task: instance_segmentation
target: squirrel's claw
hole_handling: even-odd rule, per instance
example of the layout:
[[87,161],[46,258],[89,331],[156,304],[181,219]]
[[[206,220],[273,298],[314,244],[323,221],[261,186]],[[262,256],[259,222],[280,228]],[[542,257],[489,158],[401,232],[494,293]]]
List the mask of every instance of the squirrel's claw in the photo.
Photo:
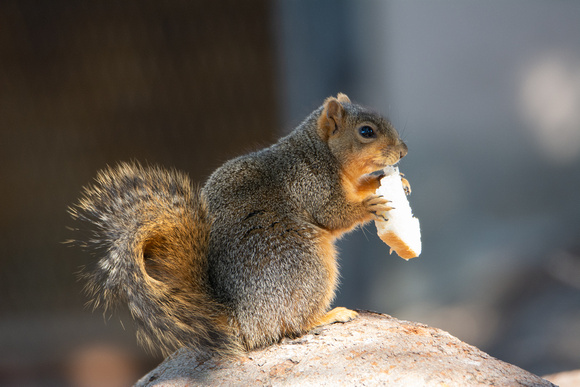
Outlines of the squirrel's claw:
[[388,219],[381,213],[372,212],[373,216],[374,214],[375,220],[384,221],[388,221]]
[[393,209],[389,204],[391,201],[386,199],[381,195],[376,194],[372,194],[363,200],[363,204],[368,211],[368,212],[372,214],[375,220],[385,221],[387,220],[384,215],[384,213]]

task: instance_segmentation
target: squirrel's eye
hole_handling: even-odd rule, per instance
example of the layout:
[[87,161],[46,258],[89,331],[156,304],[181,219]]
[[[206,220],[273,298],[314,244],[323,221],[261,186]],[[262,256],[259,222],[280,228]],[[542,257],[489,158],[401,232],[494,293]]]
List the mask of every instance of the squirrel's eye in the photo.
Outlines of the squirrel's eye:
[[368,139],[376,137],[376,136],[375,132],[373,128],[367,125],[366,125],[359,128],[359,133],[363,138],[367,138]]

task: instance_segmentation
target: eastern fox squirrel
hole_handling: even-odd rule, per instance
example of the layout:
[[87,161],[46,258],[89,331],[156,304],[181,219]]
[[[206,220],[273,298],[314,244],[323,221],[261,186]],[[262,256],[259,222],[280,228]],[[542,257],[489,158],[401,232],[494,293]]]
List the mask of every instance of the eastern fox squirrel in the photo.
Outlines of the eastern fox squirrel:
[[108,307],[116,300],[126,301],[136,322],[138,338],[148,347],[160,349],[165,354],[183,345],[202,352],[228,356],[277,342],[282,338],[298,336],[319,325],[350,320],[357,316],[357,312],[340,307],[328,311],[337,285],[337,256],[333,242],[344,233],[390,209],[388,200],[375,194],[382,175],[371,173],[397,162],[407,154],[407,147],[391,124],[378,114],[351,102],[345,94],[329,98],[292,132],[268,148],[230,160],[215,171],[201,189],[194,187],[186,175],[177,171],[126,163],[99,172],[95,184],[85,188],[83,198],[68,210],[74,218],[91,223],[93,236],[79,243],[102,255],[92,272],[85,274],[94,306]]

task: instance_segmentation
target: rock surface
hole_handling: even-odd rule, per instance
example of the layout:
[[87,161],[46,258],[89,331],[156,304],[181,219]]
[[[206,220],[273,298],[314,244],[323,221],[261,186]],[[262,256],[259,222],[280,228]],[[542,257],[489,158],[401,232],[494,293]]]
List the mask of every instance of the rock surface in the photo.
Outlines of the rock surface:
[[459,386],[482,385],[507,386],[551,386],[551,383],[514,365],[498,360],[474,347],[463,342],[444,331],[418,323],[399,320],[386,315],[369,312],[360,312],[360,316],[353,321],[343,324],[334,324],[316,328],[308,334],[293,340],[285,340],[279,344],[248,353],[246,357],[233,360],[203,360],[190,351],[182,349],[170,356],[155,369],[135,384],[141,387],[163,386],[174,387],[202,385],[231,386],[298,385],[302,386],[381,385],[420,386]]

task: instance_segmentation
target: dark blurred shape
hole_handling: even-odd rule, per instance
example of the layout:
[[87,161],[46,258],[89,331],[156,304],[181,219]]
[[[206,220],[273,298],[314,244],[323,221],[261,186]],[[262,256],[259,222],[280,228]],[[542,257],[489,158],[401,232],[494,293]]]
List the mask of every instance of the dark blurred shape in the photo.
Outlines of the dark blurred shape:
[[[268,2],[203,1],[189,2],[126,1],[113,3],[60,1],[49,2],[15,2],[0,3],[0,23],[3,27],[0,48],[0,102],[2,158],[1,169],[2,236],[5,240],[0,285],[2,293],[11,295],[1,300],[0,309],[4,312],[28,310],[37,306],[46,310],[66,303],[77,295],[61,290],[59,298],[53,298],[55,287],[60,288],[70,273],[62,270],[63,254],[77,256],[79,251],[69,252],[58,245],[64,239],[65,209],[78,195],[81,185],[88,183],[98,169],[120,160],[135,159],[186,169],[196,181],[201,181],[226,158],[271,139],[276,126],[276,107],[273,95],[273,60],[268,25]],[[9,274],[30,272],[30,293],[26,295],[8,291],[27,279]],[[35,271],[43,274],[34,279]]]
[[[118,161],[132,159],[186,170],[199,184],[226,159],[269,142],[274,138],[277,125],[273,45],[270,30],[270,4],[267,0],[237,1],[154,1],[84,2],[58,0],[48,2],[15,0],[0,2],[0,177],[0,232],[3,248],[0,257],[0,322],[4,328],[17,331],[0,333],[0,359],[23,359],[20,369],[32,376],[31,364],[53,364],[55,347],[76,339],[55,324],[45,326],[37,322],[82,313],[85,300],[75,274],[89,257],[78,250],[65,247],[61,243],[74,235],[64,228],[73,225],[65,209],[80,196],[81,186],[89,183],[99,169]],[[17,373],[17,367],[0,365],[0,386],[5,375]],[[121,329],[115,324],[105,325],[97,312],[94,316],[103,331]],[[27,337],[39,338],[35,343]],[[72,325],[71,330],[84,328]]]

